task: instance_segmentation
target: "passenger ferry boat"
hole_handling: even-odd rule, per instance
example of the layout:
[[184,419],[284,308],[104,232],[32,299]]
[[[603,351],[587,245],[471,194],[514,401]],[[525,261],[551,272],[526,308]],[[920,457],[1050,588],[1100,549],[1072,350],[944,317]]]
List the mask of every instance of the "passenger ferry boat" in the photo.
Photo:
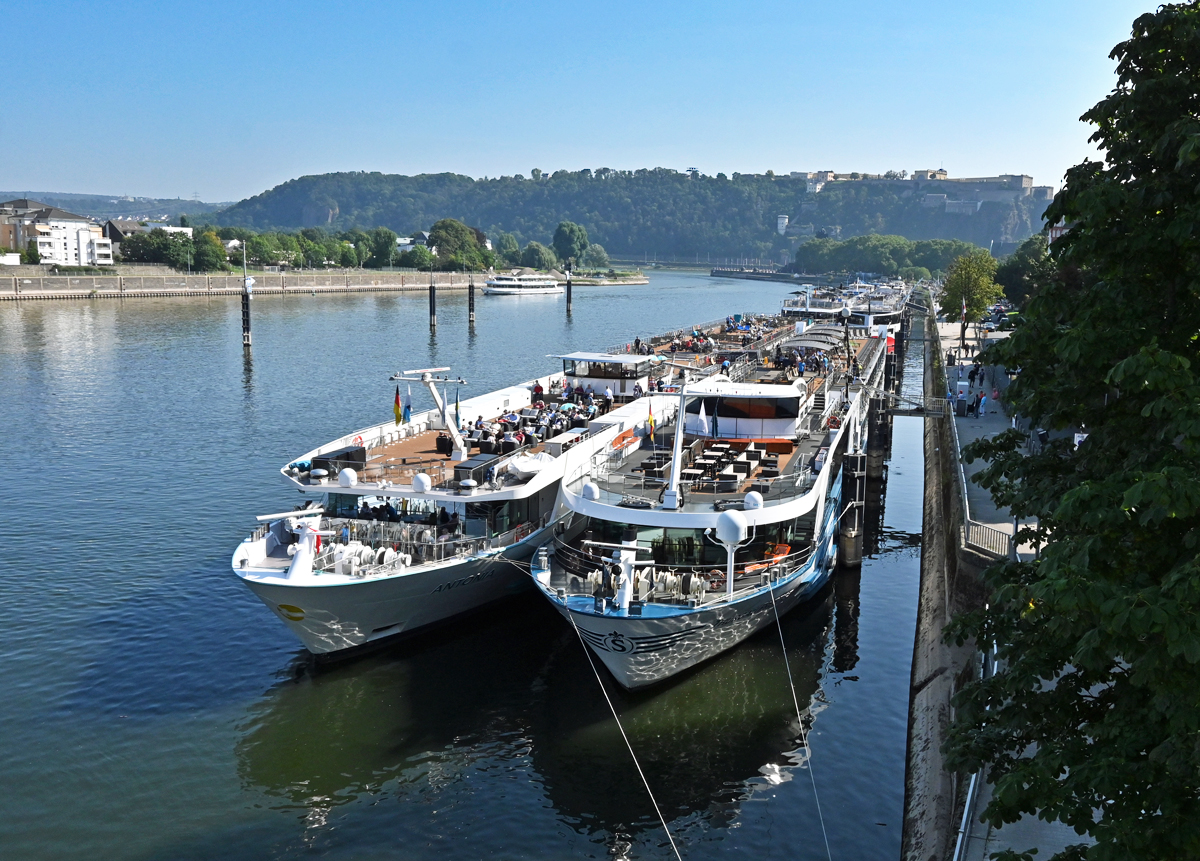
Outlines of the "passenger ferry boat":
[[[843,499],[843,484],[864,481],[866,421],[869,382],[882,374],[887,340],[873,338],[851,341],[859,378],[847,374],[844,350],[828,375],[798,379],[793,368],[761,372],[751,381],[735,381],[720,373],[681,388],[675,413],[685,418],[669,427],[671,447],[599,446],[588,462],[576,461],[564,477],[553,536],[541,542],[530,570],[541,592],[570,623],[623,687],[633,689],[657,683],[729,649],[815,593],[826,583],[837,558],[835,538],[841,517],[857,498]],[[611,417],[637,424],[647,407],[639,400],[612,412]],[[843,466],[852,454],[856,470]]]
[[542,275],[535,273],[523,273],[510,275],[496,275],[486,280],[483,289],[484,294],[507,295],[535,295],[564,293],[564,288],[554,279],[547,275]]
[[888,281],[876,283],[855,282],[842,288],[827,288],[811,287],[800,296],[791,297],[783,301],[780,313],[784,316],[809,320],[816,324],[826,323],[843,325],[842,308],[850,308],[849,326],[876,334],[881,326],[886,327],[888,336],[895,336],[912,293],[913,286],[902,281]]
[[[281,469],[285,483],[312,498],[297,510],[258,517],[261,525],[236,548],[231,561],[235,574],[283,621],[312,653],[322,654],[352,648],[437,623],[528,587],[528,575],[512,563],[528,560],[556,520],[554,509],[560,481],[575,457],[590,454],[576,448],[592,435],[585,411],[545,404],[544,392],[561,386],[561,375],[551,375],[462,402],[461,417],[488,416],[490,430],[474,430],[464,438],[437,387],[436,369],[416,372],[432,392],[437,408],[413,416],[402,426],[392,421],[350,432],[296,458]],[[617,433],[601,422],[597,444]],[[516,431],[530,435],[518,442]]]

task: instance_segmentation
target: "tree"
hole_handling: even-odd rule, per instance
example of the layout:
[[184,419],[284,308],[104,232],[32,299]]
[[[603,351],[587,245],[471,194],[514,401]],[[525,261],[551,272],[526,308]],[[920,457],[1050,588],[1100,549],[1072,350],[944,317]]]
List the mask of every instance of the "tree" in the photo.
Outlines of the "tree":
[[534,241],[527,244],[521,255],[521,264],[526,267],[542,270],[553,269],[557,262],[553,251],[540,243]]
[[497,239],[495,245],[495,251],[503,261],[510,265],[515,266],[520,264],[521,250],[517,240],[511,233],[502,232],[497,235]]
[[227,268],[227,257],[225,248],[215,232],[207,231],[199,236],[194,243],[194,251],[193,268],[199,271],[213,271]]
[[36,240],[30,239],[27,243],[26,249],[21,254],[22,258],[21,262],[32,265],[40,264],[41,260],[40,254],[37,248]]
[[427,247],[423,245],[417,245],[412,248],[400,254],[397,264],[404,268],[411,268],[421,270],[425,270],[430,269],[433,264],[434,260],[433,256]]
[[485,246],[486,236],[482,231],[468,226],[454,219],[442,219],[434,224],[430,231],[430,244],[437,248],[438,263],[441,269],[459,271],[479,271],[490,266],[493,258]]
[[1023,306],[1036,284],[1045,282],[1053,273],[1053,265],[1049,258],[1047,238],[1043,235],[1039,234],[1026,240],[1010,255],[997,266],[996,280],[1001,286],[1007,299],[1018,307]]
[[397,237],[396,233],[385,227],[377,227],[369,232],[369,236],[365,244],[369,251],[369,255],[363,265],[373,268],[380,268],[391,266],[396,254],[396,243]]
[[586,268],[595,269],[601,269],[610,266],[610,260],[608,255],[603,246],[591,242],[583,253],[582,262]]
[[941,311],[948,319],[961,318],[960,342],[964,344],[968,324],[980,319],[988,307],[1003,296],[1001,288],[994,281],[997,264],[989,252],[983,249],[978,249],[959,257],[952,263],[945,279],[943,292],[940,298]]
[[[355,268],[358,264],[358,257],[354,247],[348,242],[342,241],[339,245],[336,260],[338,265],[345,268]],[[399,265],[406,265],[402,263]]]
[[930,270],[924,267],[915,266],[901,267],[898,272],[898,276],[906,281],[913,282],[923,280],[929,280],[932,276]]
[[569,221],[563,221],[558,224],[553,237],[552,245],[559,260],[566,262],[573,259],[579,261],[588,245],[588,237],[586,229],[579,225]]
[[[989,462],[979,482],[1028,525],[1020,538],[1042,542],[1036,560],[997,565],[988,571],[989,606],[958,619],[948,633],[961,641],[997,644],[1004,669],[988,680],[971,683],[959,693],[946,752],[951,768],[974,769],[987,763],[995,792],[983,815],[996,825],[1030,813],[1069,824],[1098,841],[1086,854],[1091,859],[1200,858],[1200,423],[1200,294],[1195,287],[1200,258],[1200,69],[1200,2],[1164,5],[1136,19],[1131,38],[1114,48],[1118,86],[1082,118],[1096,128],[1091,140],[1105,154],[1103,162],[1086,161],[1072,168],[1047,213],[1049,222],[1073,225],[1050,248],[1056,271],[1032,292],[1019,327],[985,358],[1021,370],[1005,396],[1014,408],[1052,438],[1028,456],[1017,430],[972,445],[967,452]],[[1080,847],[1054,857],[1083,858]],[[1077,446],[1071,430],[1089,434]]]
[[278,265],[282,256],[282,252],[274,236],[270,234],[261,234],[252,237],[245,242],[246,254],[250,261],[260,265]]

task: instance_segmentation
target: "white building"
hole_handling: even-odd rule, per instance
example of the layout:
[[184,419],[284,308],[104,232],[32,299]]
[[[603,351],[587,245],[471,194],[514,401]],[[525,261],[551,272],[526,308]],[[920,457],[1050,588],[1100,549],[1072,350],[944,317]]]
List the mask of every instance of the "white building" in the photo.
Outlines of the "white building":
[[777,215],[777,232],[782,236],[786,235],[789,222],[789,215]]
[[36,233],[36,246],[42,263],[70,266],[104,266],[113,264],[112,242],[103,237],[100,226],[86,222],[51,217],[45,221],[30,225]]

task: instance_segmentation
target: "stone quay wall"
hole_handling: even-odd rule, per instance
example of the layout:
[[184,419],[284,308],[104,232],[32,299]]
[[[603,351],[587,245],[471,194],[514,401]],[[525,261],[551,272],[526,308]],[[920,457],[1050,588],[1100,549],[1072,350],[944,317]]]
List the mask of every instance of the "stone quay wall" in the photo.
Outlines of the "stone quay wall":
[[[951,697],[968,681],[978,676],[978,647],[971,642],[960,646],[942,641],[943,628],[955,614],[980,607],[987,597],[981,574],[993,561],[968,549],[963,540],[964,515],[958,465],[949,419],[926,418],[924,432],[925,479],[924,484],[922,552],[917,625],[912,665],[901,859],[909,861],[950,858],[954,849],[970,776],[947,771],[941,751],[953,713]],[[926,330],[925,397],[934,397],[946,391],[946,374],[934,317],[928,316]]]
[[[0,278],[0,300],[62,299],[226,295],[241,294],[243,282],[240,274],[216,275],[171,275],[36,276],[15,276]],[[423,291],[428,289],[431,278],[429,273],[396,273],[384,271],[355,271],[351,272],[254,274],[253,294],[262,295],[308,292],[329,293],[346,293],[380,291]],[[472,281],[478,289],[483,287],[484,274],[434,273],[432,278],[440,289],[465,290]]]

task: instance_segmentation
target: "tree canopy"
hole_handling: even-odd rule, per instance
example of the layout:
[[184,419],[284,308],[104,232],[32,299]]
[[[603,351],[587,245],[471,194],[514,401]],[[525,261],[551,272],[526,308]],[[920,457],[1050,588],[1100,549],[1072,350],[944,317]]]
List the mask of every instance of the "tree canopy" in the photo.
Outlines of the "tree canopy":
[[1052,274],[1053,268],[1049,257],[1048,244],[1046,237],[1040,233],[1024,241],[1014,253],[1005,258],[999,265],[996,272],[996,281],[1003,288],[1005,297],[1011,302],[1019,307],[1024,305],[1028,297],[1038,283],[1045,281]]
[[549,270],[557,264],[557,260],[553,251],[537,241],[528,243],[521,255],[521,265],[534,269]]
[[899,274],[902,269],[920,268],[937,273],[945,272],[956,258],[978,248],[970,242],[939,239],[913,241],[897,235],[864,235],[841,241],[829,238],[815,238],[801,245],[796,252],[796,270],[803,272],[815,273],[834,272],[866,272],[890,276]]
[[[1049,443],[1028,455],[1016,430],[967,449],[988,462],[980,482],[1027,524],[1021,537],[1042,542],[1038,559],[994,566],[987,575],[992,592],[988,608],[959,618],[950,634],[998,646],[1003,671],[960,692],[946,753],[951,767],[975,769],[988,762],[996,789],[984,815],[994,823],[1013,821],[1023,812],[1065,822],[1098,841],[1085,855],[1092,859],[1200,858],[1200,395],[1200,233],[1200,13],[1200,3],[1164,5],[1135,21],[1131,38],[1114,48],[1119,83],[1109,95],[1083,116],[1106,160],[1072,167],[1047,215],[1071,227],[1050,249],[1055,271],[1036,285],[1013,336],[992,348],[988,358],[1020,371],[1006,396],[1017,412],[1051,433]],[[1055,857],[1083,858],[1079,846]],[[1076,446],[1074,429],[1088,435]]]
[[1002,297],[1002,290],[994,279],[997,268],[997,262],[986,249],[975,249],[955,259],[946,275],[940,300],[940,309],[948,319],[960,319],[963,339],[968,324],[979,320],[989,306]]
[[572,260],[579,262],[589,244],[587,231],[582,226],[570,221],[563,221],[558,224],[553,237],[552,245],[559,260],[565,262]]
[[[521,248],[530,240],[550,243],[559,223],[567,220],[586,229],[589,241],[602,243],[610,255],[629,258],[655,255],[720,262],[721,257],[775,258],[794,247],[796,237],[781,237],[776,230],[778,215],[788,215],[795,229],[817,235],[902,234],[913,239],[956,239],[988,247],[990,242],[1017,242],[1039,231],[1045,202],[1028,195],[1012,201],[988,201],[970,217],[946,212],[944,205],[924,206],[925,192],[944,192],[948,189],[900,181],[842,181],[827,184],[819,193],[809,192],[806,177],[779,175],[692,175],[667,168],[620,170],[600,168],[540,174],[532,181],[519,175],[476,179],[451,173],[404,176],[359,172],[299,177],[234,205],[213,216],[216,223],[266,230],[294,230],[315,226],[341,231],[386,226],[403,234],[422,229],[449,214],[494,236],[511,232]],[[946,267],[912,261],[933,271]]]
[[438,221],[431,227],[429,243],[437,249],[437,262],[440,268],[448,270],[480,271],[493,265],[494,257],[482,243],[487,240],[482,232],[454,219],[446,218]]

